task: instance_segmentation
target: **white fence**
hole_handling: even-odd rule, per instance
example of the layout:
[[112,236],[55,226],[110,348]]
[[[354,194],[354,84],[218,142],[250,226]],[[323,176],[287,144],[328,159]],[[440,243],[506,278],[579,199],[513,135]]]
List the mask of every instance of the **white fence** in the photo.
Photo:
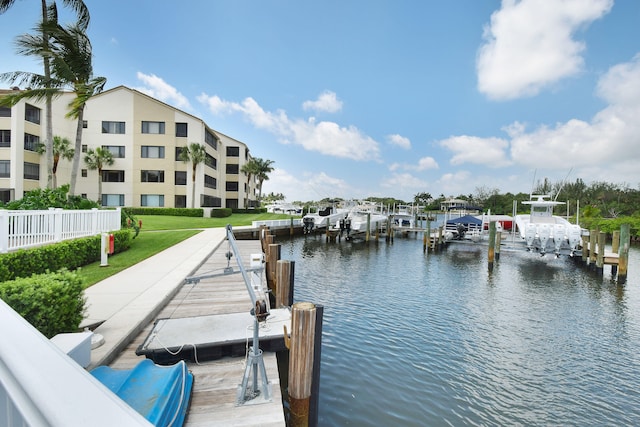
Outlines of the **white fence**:
[[101,210],[97,209],[85,210],[65,210],[52,208],[48,210],[31,211],[27,210],[0,210],[0,253],[4,253],[22,248],[28,248],[75,238],[90,236],[105,232],[120,230],[121,216],[120,208],[113,210]]
[[279,228],[292,226],[292,223],[294,227],[302,226],[302,219],[298,218],[293,220],[289,219],[275,220],[270,220],[252,221],[252,228],[258,228],[262,225]]

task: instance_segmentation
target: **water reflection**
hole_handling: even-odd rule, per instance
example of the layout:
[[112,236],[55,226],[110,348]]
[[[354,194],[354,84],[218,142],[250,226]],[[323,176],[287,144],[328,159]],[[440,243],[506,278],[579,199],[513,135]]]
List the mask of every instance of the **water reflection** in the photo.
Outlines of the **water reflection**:
[[423,254],[420,239],[395,239],[394,243],[326,243],[323,238],[300,238],[282,241],[282,257],[296,261],[295,298],[325,305],[320,411],[320,425],[396,425],[411,426],[434,425],[640,425],[640,377],[640,333],[640,285],[633,270],[640,268],[637,249],[633,248],[627,285],[621,287],[611,282],[610,273],[600,278],[565,258],[541,257],[521,252],[503,252],[492,273],[487,272],[486,247],[459,245],[438,254]]

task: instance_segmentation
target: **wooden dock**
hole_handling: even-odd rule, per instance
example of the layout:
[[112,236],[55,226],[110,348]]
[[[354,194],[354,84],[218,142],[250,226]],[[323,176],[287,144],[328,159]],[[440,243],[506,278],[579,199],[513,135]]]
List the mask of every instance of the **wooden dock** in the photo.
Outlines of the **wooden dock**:
[[[271,384],[272,399],[267,402],[236,404],[237,392],[245,371],[245,357],[226,357],[217,360],[195,363],[188,362],[188,366],[194,376],[194,384],[192,398],[185,426],[212,426],[217,425],[281,427],[286,426],[276,357],[275,353],[265,352],[263,357],[268,379]],[[172,319],[222,314],[245,313],[251,309],[251,302],[241,274],[235,274],[203,279],[198,284],[185,284],[176,295],[158,315],[158,319]],[[136,355],[136,349],[142,344],[153,328],[154,322],[150,322],[143,330],[119,355],[110,365],[113,369],[131,369],[144,357]],[[225,253],[229,250],[224,242],[193,275],[198,276],[221,271],[228,265]],[[256,240],[238,241],[237,245],[245,264],[250,260],[250,254],[261,253],[260,241]],[[247,349],[251,344],[251,331],[241,331],[247,338]],[[237,261],[232,257],[230,265],[237,269]]]

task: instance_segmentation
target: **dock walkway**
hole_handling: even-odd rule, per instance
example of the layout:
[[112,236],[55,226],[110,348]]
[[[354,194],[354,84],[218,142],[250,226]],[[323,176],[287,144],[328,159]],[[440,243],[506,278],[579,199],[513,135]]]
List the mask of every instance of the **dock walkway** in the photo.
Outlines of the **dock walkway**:
[[[131,369],[142,360],[135,352],[152,330],[156,319],[176,318],[246,312],[251,308],[251,302],[240,274],[205,279],[196,284],[184,284],[184,278],[193,275],[201,275],[220,270],[227,266],[226,229],[220,228],[206,230],[139,264],[135,272],[126,270],[105,281],[99,283],[100,287],[92,291],[93,286],[87,290],[90,322],[106,320],[94,331],[104,336],[105,345],[92,350],[92,366],[107,364],[115,369]],[[268,402],[236,406],[236,395],[245,370],[245,357],[226,357],[218,360],[187,364],[194,375],[194,385],[192,399],[185,426],[204,426],[221,425],[282,427],[285,423],[276,357],[274,353],[265,352],[263,356],[268,378],[272,385],[272,400]],[[261,252],[259,240],[236,241],[245,263],[251,254]],[[246,334],[250,346],[251,330],[247,329]]]

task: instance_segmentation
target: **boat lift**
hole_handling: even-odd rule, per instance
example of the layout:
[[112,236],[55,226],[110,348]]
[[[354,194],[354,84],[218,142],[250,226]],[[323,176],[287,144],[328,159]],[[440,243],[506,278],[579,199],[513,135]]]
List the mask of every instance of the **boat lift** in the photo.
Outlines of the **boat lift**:
[[[214,273],[197,276],[190,276],[185,279],[185,283],[197,283],[202,279],[227,275],[241,273],[253,306],[249,313],[254,317],[253,334],[253,344],[249,349],[246,366],[242,381],[238,388],[236,404],[238,406],[247,403],[261,403],[272,400],[271,384],[268,380],[263,358],[263,352],[259,347],[259,332],[260,322],[264,322],[269,315],[270,310],[269,297],[262,291],[261,276],[264,269],[262,253],[258,261],[252,258],[252,264],[250,268],[245,268],[234,237],[232,226],[228,223],[226,230],[228,244],[231,250],[226,252],[227,264],[222,273]],[[239,269],[235,269],[230,264],[231,257],[235,257]],[[248,388],[250,376],[253,384]],[[261,397],[261,401],[257,401],[257,397]],[[259,373],[261,378],[260,383],[258,379]]]

